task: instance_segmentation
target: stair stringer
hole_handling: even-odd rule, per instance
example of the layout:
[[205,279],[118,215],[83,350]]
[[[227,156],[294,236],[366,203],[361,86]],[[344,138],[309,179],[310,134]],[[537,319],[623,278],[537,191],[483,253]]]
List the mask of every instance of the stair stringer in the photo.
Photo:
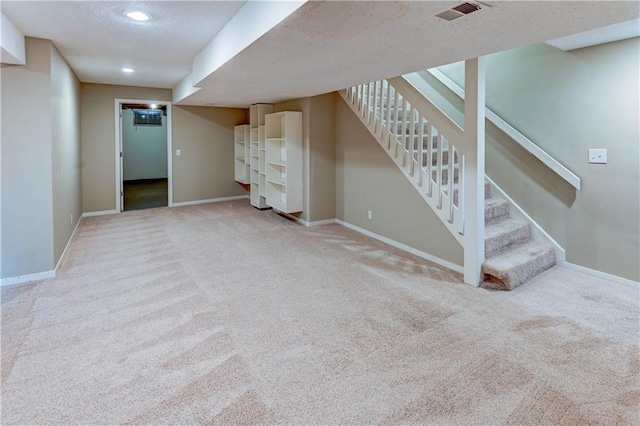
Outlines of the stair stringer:
[[[358,110],[356,106],[347,99],[346,91],[339,91],[341,97],[371,134],[424,200],[457,241],[460,245],[464,247],[464,235],[459,232],[458,227],[450,220],[452,213],[449,209],[441,207],[451,205],[448,201],[448,195],[434,188],[425,187],[422,183],[426,182],[429,187],[431,179],[421,168],[417,161],[412,158],[410,162],[405,161],[409,154],[398,140],[387,143],[382,136],[387,132],[387,126],[383,125],[381,129],[376,129],[374,120],[367,121]],[[402,150],[402,155],[394,155],[397,150]],[[419,173],[411,173],[412,169]]]

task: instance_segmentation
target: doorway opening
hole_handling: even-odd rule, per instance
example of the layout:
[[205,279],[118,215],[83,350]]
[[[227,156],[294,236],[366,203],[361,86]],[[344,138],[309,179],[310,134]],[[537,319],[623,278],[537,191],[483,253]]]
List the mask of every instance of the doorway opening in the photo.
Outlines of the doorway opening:
[[117,211],[138,210],[172,205],[171,152],[171,106],[169,102],[140,100],[132,100],[116,99],[117,114],[116,153],[116,197]]

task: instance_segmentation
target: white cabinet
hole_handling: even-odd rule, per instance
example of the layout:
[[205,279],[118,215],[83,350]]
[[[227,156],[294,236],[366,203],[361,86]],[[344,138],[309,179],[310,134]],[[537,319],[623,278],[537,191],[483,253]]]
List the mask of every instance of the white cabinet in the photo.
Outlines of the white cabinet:
[[290,213],[303,211],[303,181],[302,164],[303,160],[302,143],[302,113],[297,111],[285,111],[266,115],[265,120],[265,175],[266,185],[265,192],[267,204],[280,212]]
[[264,185],[266,181],[264,172],[265,166],[264,162],[265,154],[264,148],[265,140],[265,116],[273,111],[273,105],[265,104],[256,104],[250,106],[250,177],[250,199],[253,206],[260,209],[268,208],[269,206],[266,200],[266,189]]
[[250,180],[250,165],[248,161],[249,157],[249,125],[240,125],[234,127],[234,162],[235,180],[244,184],[249,184]]

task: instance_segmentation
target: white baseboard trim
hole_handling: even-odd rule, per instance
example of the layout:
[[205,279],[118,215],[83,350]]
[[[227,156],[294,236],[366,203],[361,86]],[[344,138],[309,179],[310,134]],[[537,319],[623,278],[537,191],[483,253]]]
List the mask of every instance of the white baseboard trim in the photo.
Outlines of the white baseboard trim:
[[77,223],[58,261],[54,270],[19,276],[5,278],[0,281],[0,287],[9,286],[28,282],[37,281],[55,278],[56,274],[67,255],[68,250],[84,217],[86,217],[84,213],[83,213]]
[[335,219],[335,223],[339,224],[353,230],[402,250],[444,267],[460,273],[464,273],[464,269],[462,266],[454,264],[450,262],[427,253],[391,239],[372,232],[365,229],[339,219]]
[[47,280],[45,279],[55,278],[56,273],[53,269],[52,271],[41,272],[37,273],[18,276],[12,277],[4,278],[0,280],[0,287],[10,286],[34,281]]
[[277,214],[284,216],[304,226],[308,227],[312,227],[319,226],[336,223],[336,219],[330,219],[315,221],[310,222],[287,213],[282,212],[278,210],[274,209],[273,211]]
[[89,217],[99,216],[116,214],[119,213],[117,210],[104,210],[106,211],[102,211],[86,212],[82,213],[82,218]]
[[59,259],[56,265],[55,269],[56,273],[59,269],[63,261],[66,257],[68,249],[75,236],[77,230],[78,230],[79,226],[83,219],[83,218],[82,214],[79,220],[78,220],[74,229],[64,249],[62,254]]
[[611,274],[567,262],[566,261],[562,266],[569,269],[587,274],[596,277],[604,279],[632,288],[636,289],[640,289],[640,282],[638,282]]
[[302,221],[305,226],[310,227],[321,226],[331,224],[335,224],[337,219],[333,218],[335,219],[330,219],[315,221],[310,222],[304,221]]
[[172,207],[177,207],[195,205],[211,203],[230,201],[249,198],[249,195],[242,195],[238,196],[225,197],[210,199],[198,200],[183,202],[174,202]]

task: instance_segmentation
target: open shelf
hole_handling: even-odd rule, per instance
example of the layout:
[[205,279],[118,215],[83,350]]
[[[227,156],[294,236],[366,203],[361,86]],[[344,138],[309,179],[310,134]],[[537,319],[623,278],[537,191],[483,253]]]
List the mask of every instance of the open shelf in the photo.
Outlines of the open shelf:
[[283,178],[270,177],[268,181],[268,182],[282,186],[286,186],[286,180],[287,179]]
[[250,144],[249,125],[239,125],[234,127],[234,155],[235,159],[234,164],[234,177],[236,181],[244,184],[248,184],[250,180],[249,172],[250,168],[248,161],[250,150]]
[[250,118],[250,139],[251,163],[252,173],[256,172],[254,177],[252,174],[251,194],[250,197],[252,206],[262,209],[269,207],[266,200],[266,181],[265,168],[266,164],[265,135],[266,134],[265,119],[266,115],[273,112],[273,105],[263,104],[256,104],[250,106],[249,114]]
[[265,139],[266,157],[266,195],[267,203],[273,208],[286,213],[300,212],[303,208],[302,190],[303,186],[302,161],[302,113],[295,111],[285,111],[266,115],[265,120],[266,124]]

